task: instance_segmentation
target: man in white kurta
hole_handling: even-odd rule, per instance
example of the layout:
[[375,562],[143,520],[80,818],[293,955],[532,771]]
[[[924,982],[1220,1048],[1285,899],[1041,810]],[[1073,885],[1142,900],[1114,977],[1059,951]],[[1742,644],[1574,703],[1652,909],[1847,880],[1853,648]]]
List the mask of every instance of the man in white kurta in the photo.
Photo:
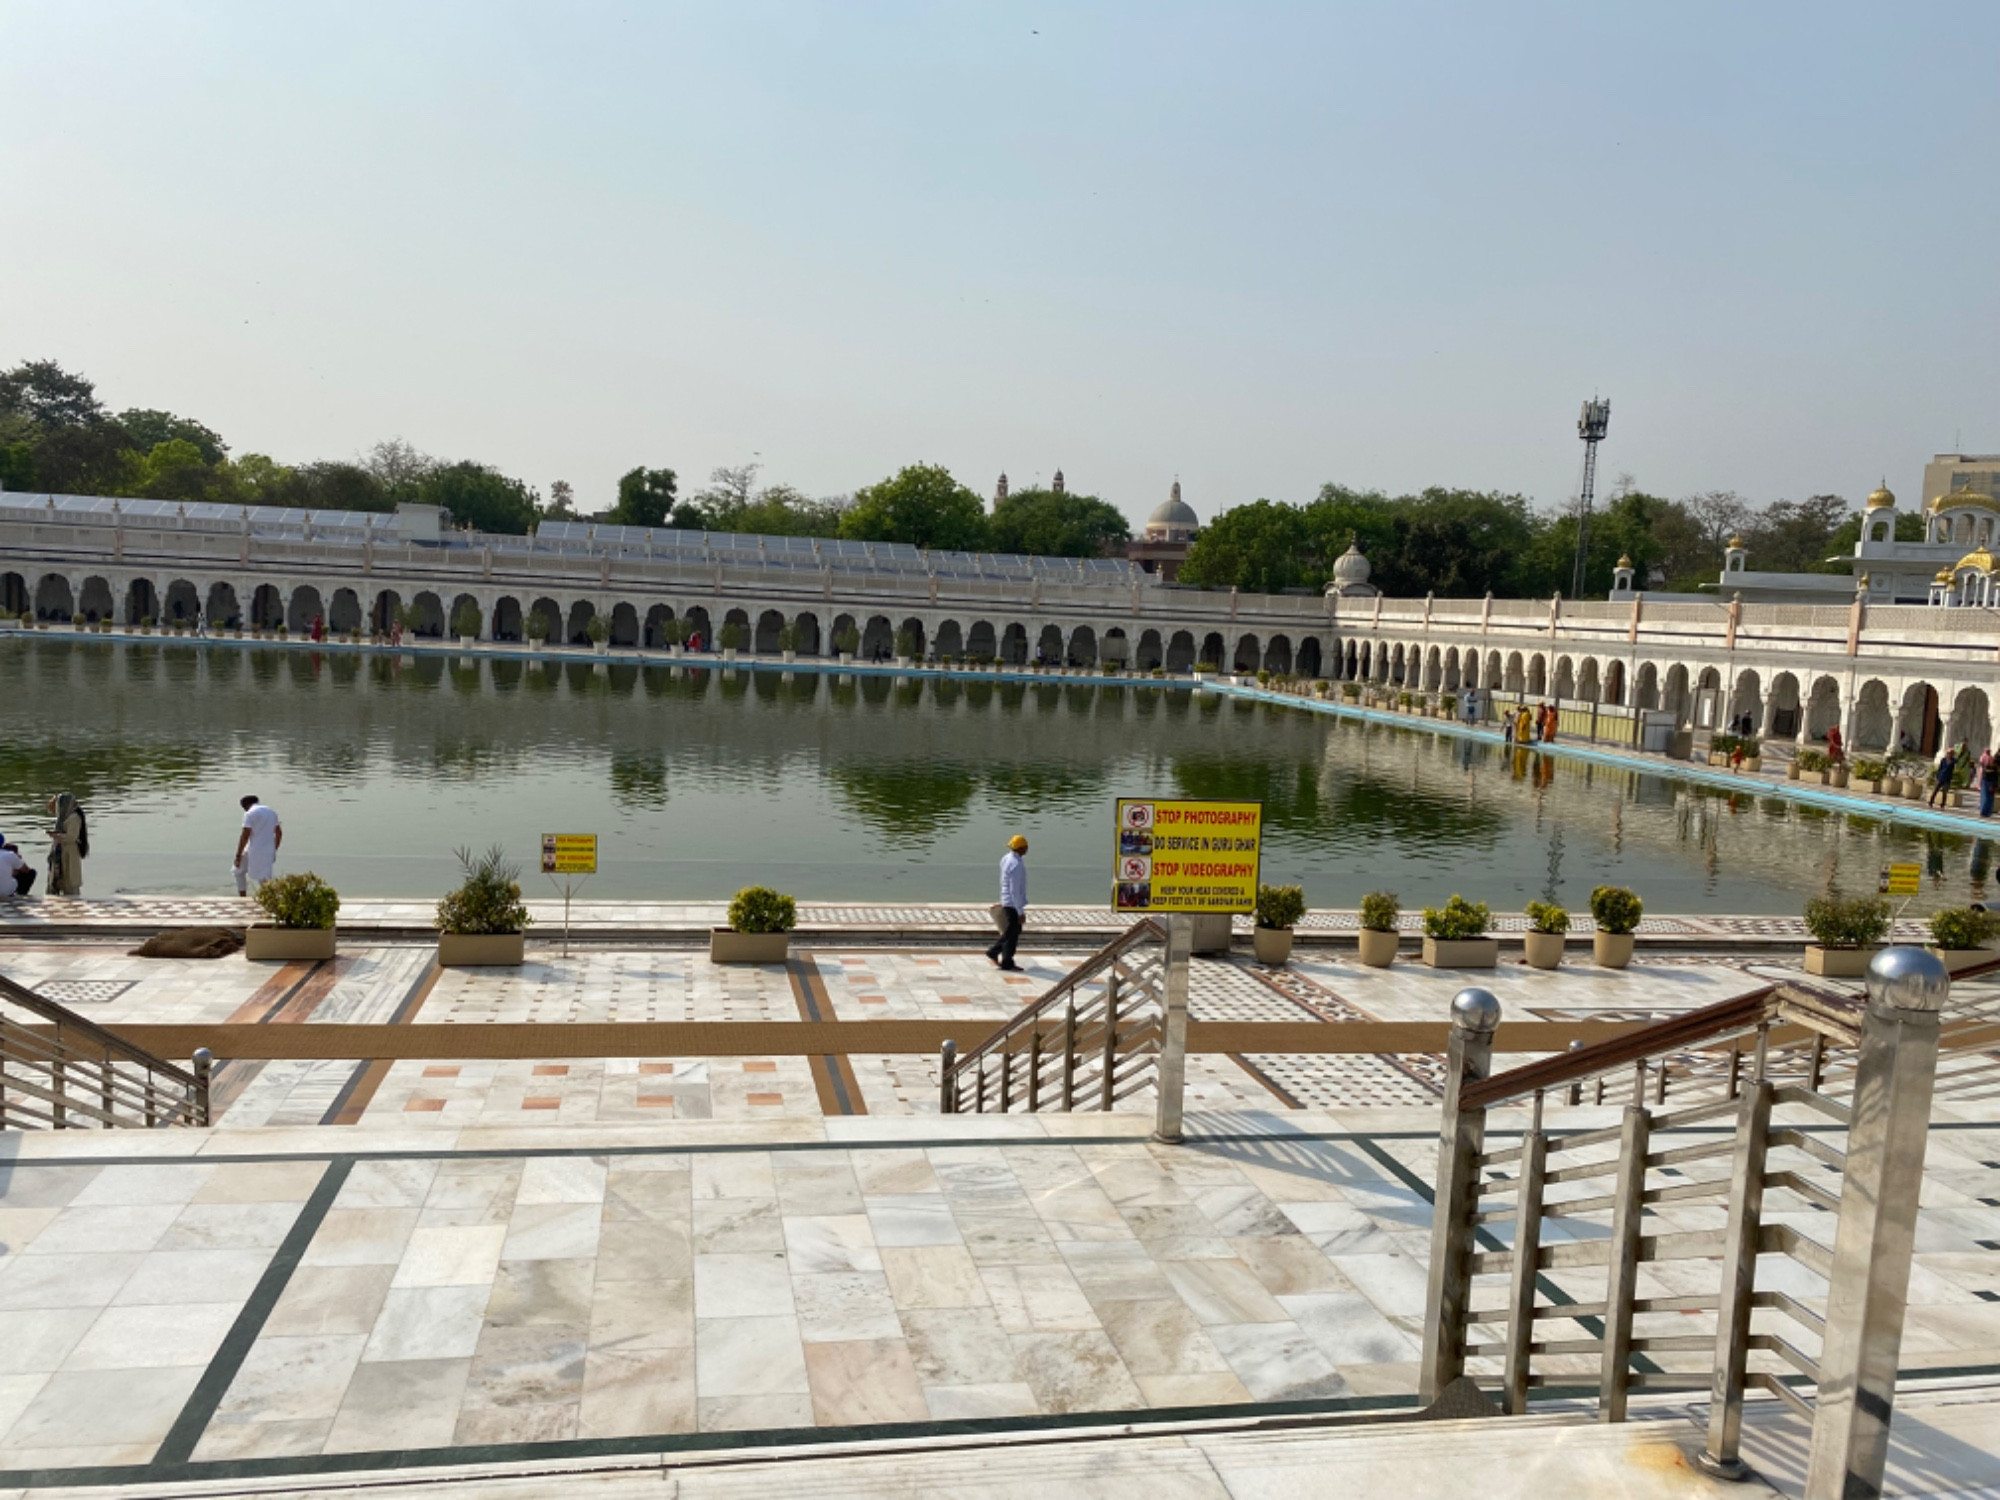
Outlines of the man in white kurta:
[[250,881],[262,883],[273,878],[276,854],[282,842],[283,832],[277,812],[254,796],[244,796],[241,801],[244,816],[234,861],[233,870],[239,895],[247,894]]

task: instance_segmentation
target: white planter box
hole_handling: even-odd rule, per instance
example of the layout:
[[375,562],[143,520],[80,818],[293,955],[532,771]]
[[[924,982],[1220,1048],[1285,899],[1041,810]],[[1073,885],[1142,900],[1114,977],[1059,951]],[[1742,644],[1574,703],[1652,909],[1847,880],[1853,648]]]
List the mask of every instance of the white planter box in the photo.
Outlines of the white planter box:
[[735,662],[738,657],[738,652],[736,648],[725,648],[722,652],[722,659],[726,662]]
[[1805,950],[1804,967],[1807,974],[1837,978],[1859,978],[1866,975],[1869,963],[1876,952],[1880,951],[1879,946],[1852,948],[1831,948],[1809,943]]
[[1986,948],[1946,950],[1927,945],[1926,950],[1944,962],[1949,973],[1955,975],[1965,969],[2000,959],[2000,952]]
[[797,654],[795,650],[784,650],[781,654],[781,658],[783,662],[789,664],[795,662]]
[[458,641],[462,649],[471,649],[477,644],[477,637],[470,635],[459,635]]
[[440,933],[438,947],[438,963],[444,967],[518,966],[524,963],[524,934],[462,934]]
[[710,961],[720,964],[772,964],[786,962],[788,955],[789,932],[741,933],[729,928],[711,928]]
[[284,928],[269,924],[252,924],[246,928],[245,959],[251,961],[305,961],[328,960],[335,956],[336,930]]
[[1423,963],[1434,968],[1460,969],[1491,968],[1497,967],[1500,943],[1497,938],[1487,937],[1459,940],[1440,940],[1424,936],[1422,953]]

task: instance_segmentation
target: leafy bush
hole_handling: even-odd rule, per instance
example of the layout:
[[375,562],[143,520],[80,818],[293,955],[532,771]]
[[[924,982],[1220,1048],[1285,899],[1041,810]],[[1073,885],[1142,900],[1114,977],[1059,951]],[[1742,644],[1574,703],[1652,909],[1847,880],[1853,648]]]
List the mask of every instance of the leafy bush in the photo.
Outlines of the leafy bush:
[[459,636],[477,637],[480,633],[483,622],[483,615],[476,603],[468,599],[459,609],[454,618],[454,633]]
[[896,656],[908,658],[916,654],[916,635],[906,628],[897,630],[894,637],[894,652]]
[[1455,714],[1458,707],[1458,699],[1456,695],[1446,694],[1440,698],[1440,707],[1448,714]]
[[1643,912],[1643,902],[1637,894],[1626,887],[1600,886],[1593,889],[1590,899],[1590,909],[1596,930],[1613,935],[1631,934],[1640,922]]
[[858,630],[850,624],[847,629],[836,635],[835,642],[837,651],[844,654],[852,655],[858,652],[861,637]]
[[1795,762],[1801,771],[1824,771],[1830,764],[1829,756],[1824,752],[1808,749],[1797,751]]
[[519,866],[507,860],[501,846],[495,845],[476,860],[467,848],[454,851],[466,875],[462,885],[439,902],[435,913],[440,931],[460,935],[493,935],[521,933],[533,921],[520,897]]
[[595,645],[602,645],[608,640],[609,632],[608,624],[601,615],[593,614],[586,625],[585,632],[589,640]]
[[1256,679],[1261,686],[1267,686],[1271,683],[1272,675],[1268,669],[1263,668],[1259,668],[1256,673]]
[[1416,700],[1411,692],[1399,692],[1396,699],[1397,705],[1406,709],[1412,706]]
[[1529,901],[1525,909],[1533,931],[1540,934],[1557,935],[1567,933],[1571,924],[1570,916],[1566,909],[1552,902],[1537,901]]
[[668,645],[676,647],[684,645],[690,634],[690,628],[685,619],[678,617],[668,617],[661,627],[664,639]]
[[1891,903],[1879,896],[1842,897],[1836,890],[1807,900],[1804,910],[1804,922],[1816,942],[1824,947],[1851,948],[1867,946],[1879,942],[1889,930],[1891,921]]
[[526,631],[527,638],[532,642],[540,643],[547,640],[551,633],[551,623],[547,615],[540,611],[536,611],[527,622]]
[[335,890],[314,873],[304,872],[279,877],[263,882],[256,892],[255,901],[279,928],[322,930],[334,928],[340,901]]
[[732,900],[729,910],[729,926],[737,932],[762,934],[790,931],[796,923],[796,902],[792,897],[761,886],[754,886],[741,889]]
[[799,628],[795,622],[788,622],[779,630],[777,640],[780,651],[794,651],[798,649],[801,636]]
[[1929,920],[1932,942],[1937,948],[1963,950],[1983,947],[2000,933],[2000,914],[1968,908],[1951,908],[1935,912]]
[[1340,684],[1341,697],[1351,703],[1358,700],[1361,694],[1360,684],[1348,681]]
[[746,646],[747,632],[743,625],[736,622],[726,622],[719,633],[718,640],[721,647],[726,650],[741,650]]
[[1885,761],[1871,759],[1856,759],[1852,764],[1852,774],[1857,781],[1876,782],[1883,780],[1889,770]]
[[1396,893],[1376,891],[1365,894],[1359,907],[1359,925],[1366,931],[1396,932],[1399,926],[1400,902]]
[[1296,885],[1278,886],[1259,884],[1256,900],[1256,925],[1266,929],[1289,930],[1305,915],[1306,905],[1302,887]]
[[1442,908],[1424,907],[1423,912],[1424,933],[1432,939],[1447,941],[1475,939],[1485,935],[1490,919],[1489,908],[1483,903],[1468,903],[1461,895],[1453,894]]

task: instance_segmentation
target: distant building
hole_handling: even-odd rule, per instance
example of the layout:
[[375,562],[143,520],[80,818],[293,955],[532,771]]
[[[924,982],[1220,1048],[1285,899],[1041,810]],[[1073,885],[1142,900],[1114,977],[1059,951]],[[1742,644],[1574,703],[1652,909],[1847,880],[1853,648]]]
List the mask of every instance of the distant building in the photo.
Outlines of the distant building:
[[1929,509],[1946,496],[1968,491],[1990,497],[2000,496],[2000,454],[1938,454],[1925,466],[1922,497],[1924,506]]
[[1175,581],[1199,529],[1199,517],[1182,499],[1180,482],[1175,479],[1169,498],[1154,510],[1147,520],[1141,537],[1127,544],[1126,558],[1145,572],[1156,574],[1166,581]]

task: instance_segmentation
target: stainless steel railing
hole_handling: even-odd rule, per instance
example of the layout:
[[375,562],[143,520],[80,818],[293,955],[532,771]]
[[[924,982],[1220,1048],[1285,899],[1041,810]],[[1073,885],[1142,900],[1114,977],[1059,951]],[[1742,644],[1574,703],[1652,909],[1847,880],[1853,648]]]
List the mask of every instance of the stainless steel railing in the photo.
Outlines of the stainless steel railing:
[[195,1054],[192,1070],[184,1070],[127,1042],[75,1012],[6,977],[0,975],[0,1129],[93,1129],[198,1127],[210,1125],[211,1056],[205,1048]]

